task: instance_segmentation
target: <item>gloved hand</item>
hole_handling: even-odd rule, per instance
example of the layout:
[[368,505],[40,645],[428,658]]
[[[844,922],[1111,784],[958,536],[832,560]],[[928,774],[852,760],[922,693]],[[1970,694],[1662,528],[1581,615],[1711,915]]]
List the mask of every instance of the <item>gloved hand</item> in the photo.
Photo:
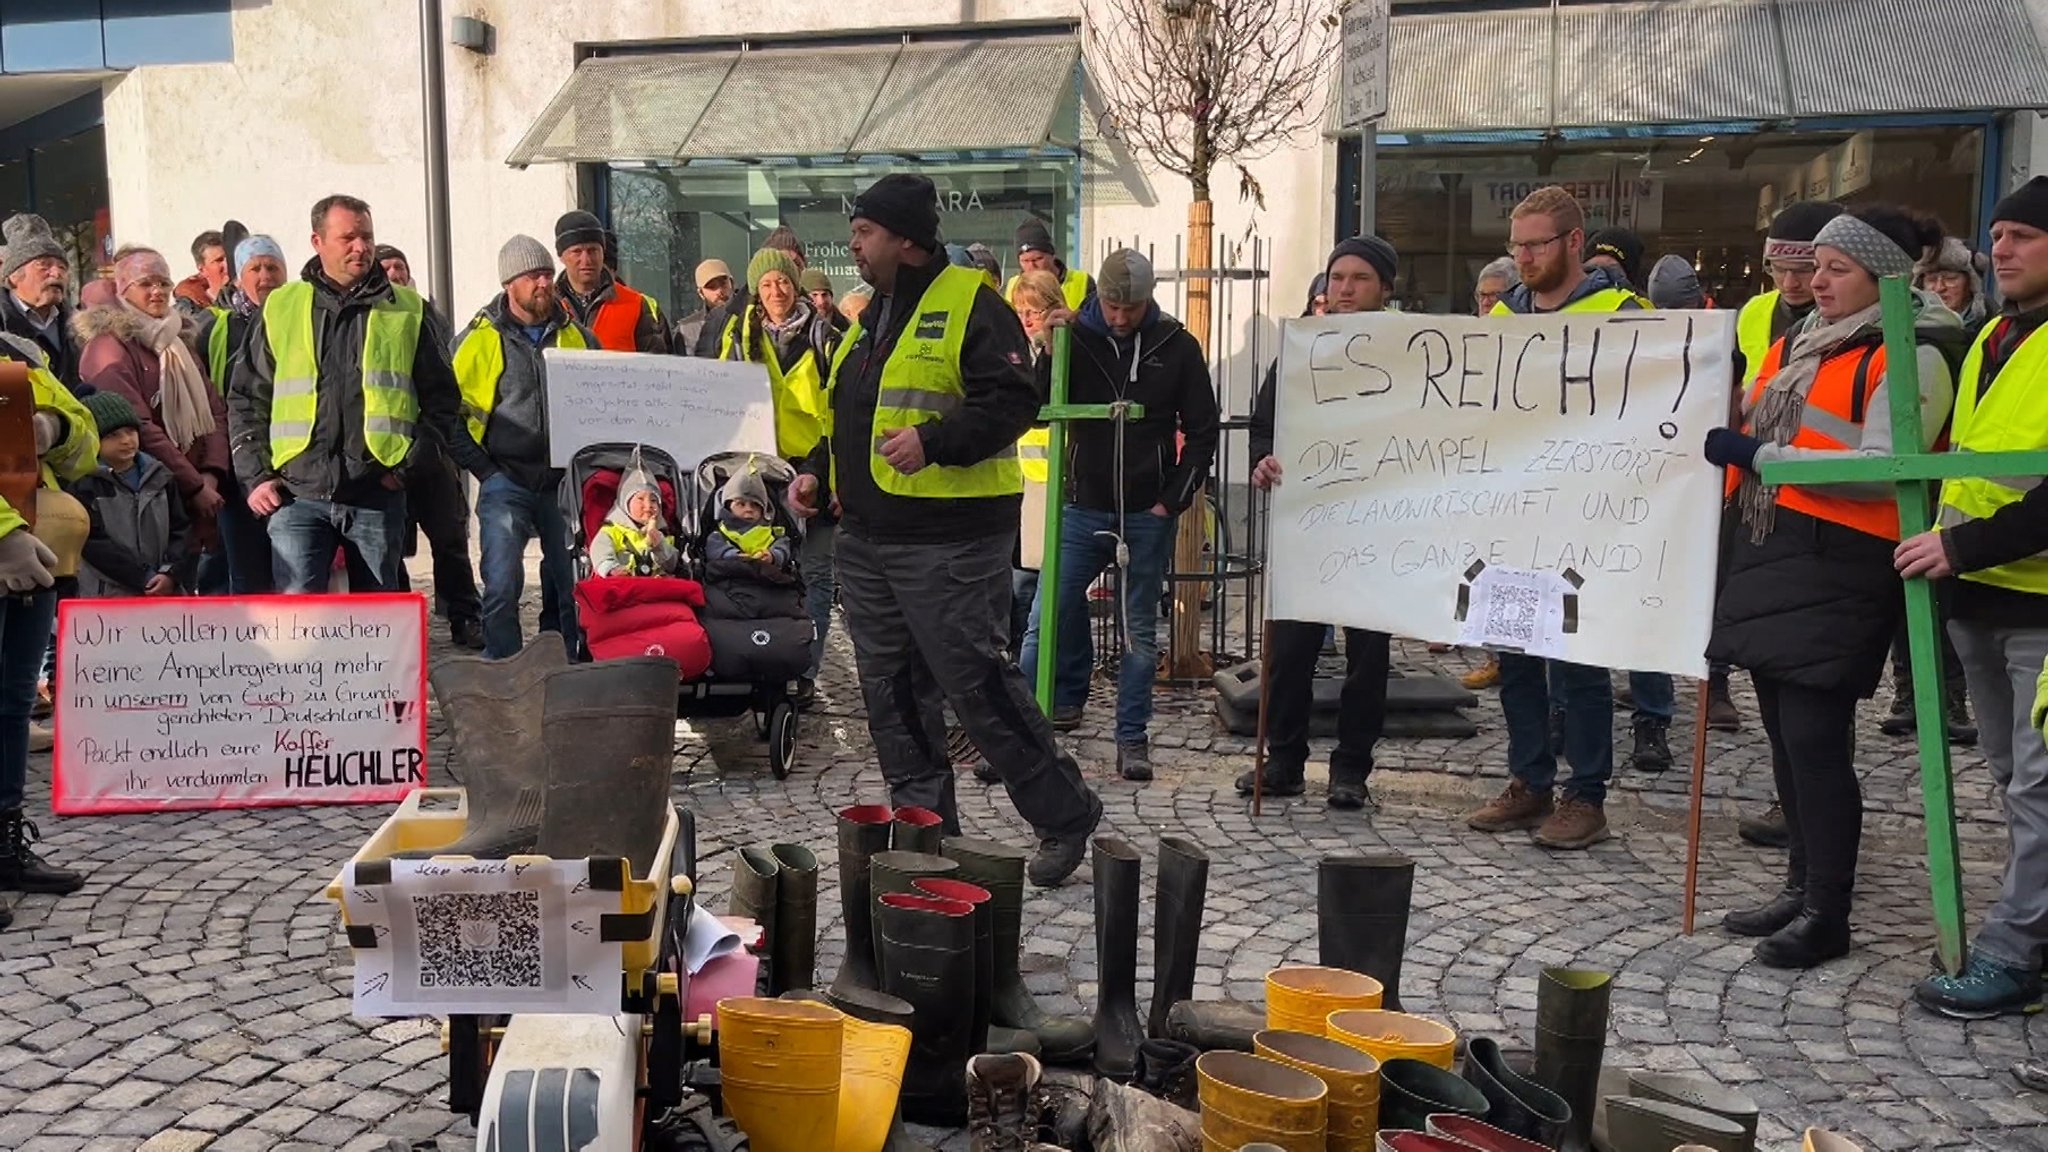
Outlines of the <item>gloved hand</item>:
[[35,450],[38,457],[46,454],[54,448],[61,438],[64,430],[64,421],[56,413],[37,411],[32,416]]
[[0,538],[0,589],[9,594],[22,594],[54,586],[53,570],[58,559],[49,548],[25,529],[17,529]]
[[1763,442],[1753,436],[1728,428],[1718,427],[1708,430],[1704,446],[1704,455],[1710,463],[1721,466],[1735,466],[1747,471],[1754,471],[1754,459]]

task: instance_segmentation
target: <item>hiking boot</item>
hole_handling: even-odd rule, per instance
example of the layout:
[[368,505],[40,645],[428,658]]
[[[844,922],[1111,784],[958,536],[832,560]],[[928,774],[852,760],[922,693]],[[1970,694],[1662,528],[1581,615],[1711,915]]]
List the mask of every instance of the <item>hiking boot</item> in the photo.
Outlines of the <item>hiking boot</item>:
[[1737,732],[1742,728],[1741,715],[1732,699],[1727,677],[1710,677],[1707,719],[1709,728],[1716,731]]
[[1543,822],[1534,835],[1534,842],[1543,847],[1565,850],[1582,850],[1609,838],[1610,830],[1601,805],[1566,795],[1557,805],[1553,813]]
[[1763,815],[1758,817],[1742,817],[1738,824],[1738,835],[1744,841],[1755,845],[1783,849],[1789,846],[1789,832],[1780,803],[1774,801]]
[[472,618],[453,619],[449,623],[451,639],[456,646],[467,650],[481,652],[485,647],[484,630],[480,619]]
[[[1305,779],[1301,765],[1285,769],[1269,759],[1264,769],[1263,779],[1259,787],[1261,795],[1267,797],[1287,797],[1303,795],[1305,789]],[[1253,793],[1255,772],[1247,771],[1236,778],[1235,785],[1238,794],[1248,796]]]
[[1533,829],[1543,824],[1553,814],[1553,798],[1547,790],[1540,795],[1528,788],[1517,778],[1511,781],[1501,794],[1479,809],[1468,814],[1466,822],[1472,829],[1484,832],[1502,832]]
[[1052,728],[1059,732],[1068,732],[1079,728],[1085,714],[1085,705],[1055,705],[1049,717]]
[[0,813],[0,889],[20,892],[63,895],[75,892],[83,886],[84,878],[81,874],[51,866],[28,846],[40,836],[39,829],[17,809]]
[[1959,976],[1939,974],[1923,979],[1914,989],[1914,999],[1927,1008],[1947,1016],[1966,1020],[1986,1019],[2005,1014],[2030,1014],[2042,1010],[2042,987],[2039,975],[2027,969],[2010,968],[1974,952]]
[[1888,714],[1879,724],[1881,734],[1894,737],[1902,737],[1914,734],[1918,728],[1912,679],[1906,676],[1894,676],[1894,693]]
[[1500,681],[1500,667],[1497,659],[1489,658],[1485,663],[1465,674],[1460,681],[1464,688],[1471,691],[1478,691],[1496,687]]
[[1946,712],[1947,735],[1951,744],[1974,745],[1978,739],[1978,728],[1971,720],[1968,708],[1967,693],[1963,685],[1957,682],[1947,689]]
[[1058,887],[1075,871],[1087,856],[1092,836],[1102,817],[1101,802],[1090,795],[1094,810],[1087,828],[1062,836],[1043,838],[1027,865],[1027,877],[1033,886],[1043,888]]
[[1333,778],[1329,786],[1327,804],[1332,809],[1353,811],[1375,806],[1364,780],[1341,780]]
[[1025,1054],[985,1055],[972,1056],[967,1063],[966,1080],[969,1132],[972,1152],[1021,1152],[1031,1134],[1030,1116],[1032,1103],[1041,1075],[1039,1060]]
[[1723,916],[1722,925],[1731,934],[1747,937],[1767,937],[1783,929],[1799,916],[1804,909],[1805,889],[1788,886],[1766,904],[1756,908],[1732,911]]
[[1630,758],[1630,765],[1637,770],[1648,772],[1664,772],[1673,766],[1673,758],[1668,742],[1669,721],[1657,719],[1641,719],[1633,724],[1634,745]]
[[1149,758],[1149,744],[1146,740],[1132,743],[1119,742],[1117,749],[1117,763],[1119,775],[1125,780],[1135,782],[1147,782],[1153,780],[1153,772]]

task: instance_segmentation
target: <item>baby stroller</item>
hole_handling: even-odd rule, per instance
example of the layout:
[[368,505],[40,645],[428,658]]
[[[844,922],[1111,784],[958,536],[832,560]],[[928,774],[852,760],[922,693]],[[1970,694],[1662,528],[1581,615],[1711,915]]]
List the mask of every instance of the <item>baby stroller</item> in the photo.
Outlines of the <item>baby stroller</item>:
[[[606,443],[583,447],[572,459],[558,491],[558,504],[571,526],[577,561],[579,621],[593,659],[657,653],[675,659],[679,667],[678,716],[688,718],[727,718],[753,712],[757,734],[767,740],[771,770],[777,779],[787,778],[797,754],[798,713],[789,688],[808,662],[809,619],[803,619],[804,654],[794,671],[782,674],[789,658],[757,662],[718,654],[714,633],[727,634],[726,648],[756,647],[756,632],[767,634],[760,647],[772,647],[785,629],[782,621],[765,622],[731,637],[733,621],[708,619],[702,557],[703,500],[696,482],[665,452],[642,444]],[[614,506],[621,478],[635,463],[652,476],[661,493],[662,515],[684,558],[676,578],[594,577],[588,550]]]

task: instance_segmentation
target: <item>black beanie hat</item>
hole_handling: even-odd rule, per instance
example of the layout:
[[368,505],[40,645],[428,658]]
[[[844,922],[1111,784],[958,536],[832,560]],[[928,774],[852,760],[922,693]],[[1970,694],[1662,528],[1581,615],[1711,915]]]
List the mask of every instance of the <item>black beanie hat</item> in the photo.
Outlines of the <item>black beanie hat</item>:
[[1398,256],[1393,244],[1377,236],[1355,236],[1338,242],[1326,260],[1325,278],[1337,260],[1345,256],[1354,256],[1364,260],[1374,268],[1384,286],[1391,291],[1396,279]]
[[939,252],[941,245],[937,195],[935,185],[928,177],[896,173],[882,177],[854,199],[850,219],[867,219],[928,252]]
[[1047,225],[1038,219],[1028,219],[1018,226],[1016,233],[1016,243],[1020,253],[1039,252],[1057,256],[1055,248]]
[[559,217],[555,225],[555,252],[559,256],[572,247],[583,244],[605,244],[605,228],[593,214],[580,210],[572,210]]
[[1587,256],[1606,255],[1619,262],[1631,289],[1643,283],[1642,261],[1644,257],[1644,246],[1642,240],[1628,228],[1612,227],[1597,231],[1588,239]]
[[1991,217],[1991,222],[2010,221],[2048,232],[2048,176],[2035,176],[1997,202]]

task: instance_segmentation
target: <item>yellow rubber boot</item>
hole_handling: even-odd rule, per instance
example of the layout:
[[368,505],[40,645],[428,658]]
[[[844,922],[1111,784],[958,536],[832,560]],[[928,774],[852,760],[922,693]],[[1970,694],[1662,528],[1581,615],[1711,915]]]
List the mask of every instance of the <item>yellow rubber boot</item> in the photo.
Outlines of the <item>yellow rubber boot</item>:
[[1266,1057],[1237,1052],[1207,1052],[1197,1060],[1203,1146],[1238,1149],[1247,1144],[1269,1143],[1289,1152],[1326,1152],[1328,1090],[1317,1076]]
[[721,1000],[718,1005],[719,1048],[723,1098],[727,1113],[747,1136],[754,1152],[815,1152],[836,1147],[846,1019],[837,1009],[816,1003],[746,997]]
[[1376,1009],[1381,1007],[1383,992],[1381,983],[1372,977],[1338,968],[1310,966],[1292,966],[1273,969],[1266,975],[1267,1028],[1319,1036],[1326,1035],[1326,1021],[1332,1013],[1349,1010]]
[[1314,1074],[1328,1089],[1326,1140],[1327,1152],[1373,1152],[1378,1128],[1379,1063],[1372,1055],[1335,1041],[1298,1032],[1267,1030],[1254,1035],[1254,1053]]
[[905,1066],[912,1041],[911,1031],[903,1027],[870,1023],[847,1015],[843,1021],[843,1043],[837,1117],[836,1152],[882,1152],[896,1115]]
[[1370,1054],[1383,1063],[1391,1059],[1414,1059],[1448,1070],[1452,1068],[1457,1036],[1454,1029],[1438,1021],[1410,1014],[1373,1009],[1333,1012],[1327,1023],[1327,1037]]
[[1808,1128],[1804,1134],[1803,1147],[1805,1152],[1863,1152],[1862,1146],[1838,1134],[1818,1128]]

